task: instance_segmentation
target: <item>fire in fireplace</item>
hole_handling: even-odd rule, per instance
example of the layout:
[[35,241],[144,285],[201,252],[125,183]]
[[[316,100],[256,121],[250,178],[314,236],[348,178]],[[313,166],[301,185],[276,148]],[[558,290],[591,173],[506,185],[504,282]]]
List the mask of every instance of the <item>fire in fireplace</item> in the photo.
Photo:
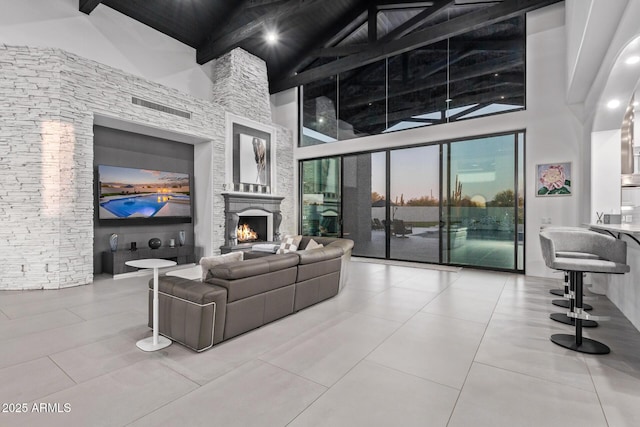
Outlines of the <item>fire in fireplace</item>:
[[236,234],[238,243],[243,243],[261,241],[265,241],[268,239],[267,232],[267,218],[263,216],[244,216],[239,218],[237,230]]
[[248,224],[243,224],[238,227],[237,232],[237,236],[238,242],[250,242],[258,240],[258,233],[252,230]]

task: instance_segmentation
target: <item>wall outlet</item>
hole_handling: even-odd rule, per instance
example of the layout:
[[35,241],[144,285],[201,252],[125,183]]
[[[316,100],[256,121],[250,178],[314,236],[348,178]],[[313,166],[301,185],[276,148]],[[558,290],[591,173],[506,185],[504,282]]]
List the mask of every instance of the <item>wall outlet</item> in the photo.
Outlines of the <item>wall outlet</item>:
[[541,224],[552,224],[552,221],[550,217],[541,217]]

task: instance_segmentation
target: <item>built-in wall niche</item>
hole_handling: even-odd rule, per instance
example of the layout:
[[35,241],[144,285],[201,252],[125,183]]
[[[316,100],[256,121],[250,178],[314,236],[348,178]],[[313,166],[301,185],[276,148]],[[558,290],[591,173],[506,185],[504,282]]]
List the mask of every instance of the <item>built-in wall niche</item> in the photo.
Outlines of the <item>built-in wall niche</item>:
[[129,250],[133,241],[138,248],[149,248],[148,243],[151,238],[160,238],[163,248],[169,248],[172,239],[177,245],[180,240],[180,232],[183,231],[185,236],[185,245],[194,246],[194,229],[193,222],[175,222],[157,223],[149,222],[148,218],[135,221],[128,220],[123,222],[100,220],[98,202],[100,191],[98,176],[99,165],[108,165],[135,170],[166,171],[175,173],[179,176],[190,176],[190,194],[191,212],[195,213],[193,204],[198,195],[194,193],[194,146],[190,144],[108,127],[96,125],[94,131],[94,198],[96,205],[94,223],[94,274],[103,273],[102,253],[110,251],[109,239],[115,233],[118,237],[118,250]]

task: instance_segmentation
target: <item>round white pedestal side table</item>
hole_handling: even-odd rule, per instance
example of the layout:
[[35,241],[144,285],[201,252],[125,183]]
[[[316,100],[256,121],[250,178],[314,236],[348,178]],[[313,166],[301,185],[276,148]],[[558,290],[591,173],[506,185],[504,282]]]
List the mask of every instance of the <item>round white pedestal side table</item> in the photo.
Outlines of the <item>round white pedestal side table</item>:
[[153,269],[153,336],[141,340],[136,343],[137,347],[144,351],[150,352],[162,349],[170,345],[173,342],[164,336],[159,336],[158,317],[158,284],[159,268],[175,266],[177,262],[163,259],[140,259],[138,260],[127,261],[125,264],[132,267],[143,269]]

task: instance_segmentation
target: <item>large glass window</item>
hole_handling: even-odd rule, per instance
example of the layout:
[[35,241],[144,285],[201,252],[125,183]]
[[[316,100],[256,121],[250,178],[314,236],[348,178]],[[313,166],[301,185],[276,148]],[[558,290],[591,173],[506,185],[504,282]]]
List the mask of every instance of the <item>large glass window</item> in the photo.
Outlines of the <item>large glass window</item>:
[[[518,110],[525,109],[525,18],[520,16],[347,71],[303,86],[300,91],[302,108],[300,146],[307,146],[326,143],[418,127],[427,126]],[[360,29],[345,39],[343,43],[362,43],[367,34]],[[393,15],[382,14],[383,21],[393,21]],[[325,58],[314,63],[312,67],[331,61]]]
[[353,255],[369,257],[479,267],[511,271],[524,271],[525,220],[524,215],[524,133],[518,132],[459,141],[347,155],[301,162],[301,230],[304,235],[340,235],[355,241]]
[[381,134],[386,128],[386,60],[384,60],[340,74],[339,79],[339,104],[338,139],[343,140],[372,135]]
[[308,146],[338,141],[338,91],[337,78],[333,76],[329,78],[321,80],[308,84],[301,88],[302,98],[302,113],[301,115],[302,125],[301,146]]
[[389,59],[388,102],[388,125],[387,132],[432,125],[444,122],[446,115],[448,92],[447,81],[448,59],[447,40],[437,43],[396,56]]

